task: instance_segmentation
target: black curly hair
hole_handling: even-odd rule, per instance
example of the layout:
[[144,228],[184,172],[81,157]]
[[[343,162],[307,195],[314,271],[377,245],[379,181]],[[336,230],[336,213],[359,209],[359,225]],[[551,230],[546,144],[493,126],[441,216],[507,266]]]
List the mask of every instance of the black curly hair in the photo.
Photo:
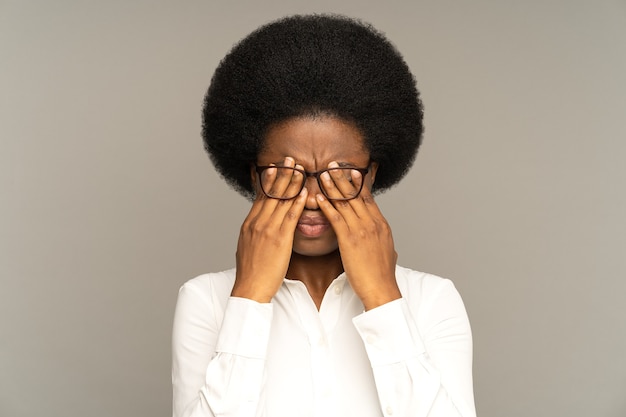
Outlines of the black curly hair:
[[272,125],[291,118],[325,115],[339,118],[354,124],[362,134],[371,159],[379,164],[372,192],[385,190],[394,185],[405,175],[414,161],[423,133],[423,107],[411,72],[400,54],[384,36],[370,25],[348,17],[335,15],[297,15],[278,20],[261,27],[239,42],[220,63],[214,74],[204,101],[202,134],[205,148],[217,170],[226,181],[245,197],[254,198],[254,189],[250,177],[250,164],[255,162],[262,147],[265,134]]

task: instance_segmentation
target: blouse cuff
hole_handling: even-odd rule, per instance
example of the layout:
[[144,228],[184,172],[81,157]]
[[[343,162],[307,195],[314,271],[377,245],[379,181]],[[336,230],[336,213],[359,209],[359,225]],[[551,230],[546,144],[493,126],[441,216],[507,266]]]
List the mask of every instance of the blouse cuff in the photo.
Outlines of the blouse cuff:
[[353,322],[364,343],[372,367],[383,366],[404,361],[411,357],[415,357],[425,352],[421,338],[416,334],[416,330],[411,331],[412,318],[405,298],[400,298],[363,313],[353,318]]
[[272,303],[259,303],[255,301],[231,296],[227,302],[221,327],[216,344],[216,352],[227,353],[250,358],[265,359],[273,314]]

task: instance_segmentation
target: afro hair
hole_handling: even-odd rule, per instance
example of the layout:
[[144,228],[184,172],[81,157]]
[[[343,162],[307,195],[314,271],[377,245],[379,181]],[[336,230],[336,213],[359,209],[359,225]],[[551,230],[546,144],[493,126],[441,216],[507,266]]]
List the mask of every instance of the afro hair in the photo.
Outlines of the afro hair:
[[337,117],[354,124],[362,134],[371,159],[379,164],[372,192],[380,192],[393,186],[406,174],[413,163],[423,135],[423,108],[414,79],[405,61],[393,45],[376,29],[355,19],[334,15],[297,15],[278,20],[261,27],[236,44],[216,69],[204,101],[202,134],[205,148],[220,175],[239,192],[249,198],[255,197],[250,175],[250,164],[254,163],[263,145],[264,135],[272,125],[291,118],[324,115]]

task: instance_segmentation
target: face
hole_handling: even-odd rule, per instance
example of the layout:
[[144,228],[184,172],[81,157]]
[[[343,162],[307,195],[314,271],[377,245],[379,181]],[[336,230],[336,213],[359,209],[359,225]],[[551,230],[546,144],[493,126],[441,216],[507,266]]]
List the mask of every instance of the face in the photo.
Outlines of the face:
[[[334,117],[326,117],[308,118],[290,119],[276,125],[269,129],[265,138],[264,146],[257,159],[257,165],[283,164],[286,156],[291,157],[308,172],[316,172],[327,168],[330,162],[335,161],[341,166],[365,168],[370,164],[370,155],[365,147],[362,135],[354,125]],[[337,250],[338,245],[335,233],[319,208],[315,196],[321,192],[316,179],[311,177],[305,182],[308,193],[306,205],[295,232],[293,251],[303,256],[322,256]],[[364,187],[371,188],[377,168],[377,163],[371,163],[371,168],[365,179]],[[252,169],[252,178],[256,187],[256,192],[261,193],[254,169]]]

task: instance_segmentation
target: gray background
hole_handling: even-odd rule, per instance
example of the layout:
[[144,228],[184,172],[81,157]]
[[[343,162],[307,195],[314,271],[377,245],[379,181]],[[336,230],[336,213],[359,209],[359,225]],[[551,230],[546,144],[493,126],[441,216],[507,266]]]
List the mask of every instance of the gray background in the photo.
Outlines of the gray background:
[[625,168],[626,141],[626,3],[622,1],[416,1],[272,2],[144,1],[85,2],[59,1],[0,1],[0,416],[166,416],[170,414],[170,331],[178,287],[197,274],[232,267],[237,234],[249,204],[221,183],[203,151],[199,134],[201,102],[215,66],[234,43],[261,24],[285,14],[328,11],[346,13],[372,22],[399,47],[417,77],[426,107],[426,138],[415,167],[403,183],[378,199],[393,228],[400,264],[452,278],[464,297],[475,336],[475,393],[479,416],[626,416],[626,221]]

